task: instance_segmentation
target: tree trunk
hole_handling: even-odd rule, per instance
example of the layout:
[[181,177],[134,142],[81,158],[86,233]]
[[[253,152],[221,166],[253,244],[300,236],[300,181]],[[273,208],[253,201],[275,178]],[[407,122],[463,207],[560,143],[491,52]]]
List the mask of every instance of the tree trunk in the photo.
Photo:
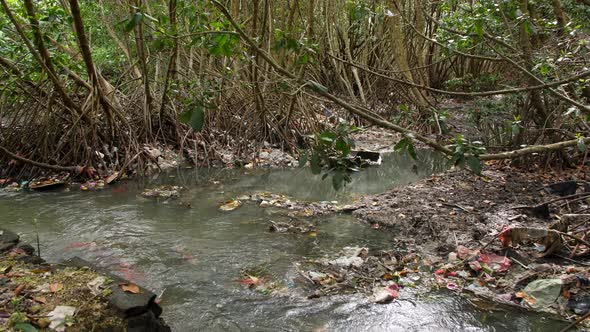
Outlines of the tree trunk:
[[[140,20],[134,28],[135,39],[136,43],[136,51],[140,65],[141,73],[144,89],[144,119],[147,130],[147,133],[150,137],[153,136],[153,128],[151,116],[152,102],[152,97],[150,88],[149,71],[147,61],[143,29],[143,20]],[[141,7],[143,3],[143,0],[130,0],[135,4],[135,9],[131,6],[131,14],[136,15],[141,14]]]
[[111,128],[111,134],[114,135],[114,125],[113,116],[110,104],[106,98],[92,58],[91,50],[85,33],[84,26],[81,15],[78,0],[69,0],[71,12],[73,19],[73,23],[80,50],[86,67],[87,73],[91,81],[93,90],[92,93],[96,93],[98,95],[99,101],[104,111],[107,116],[107,120]]

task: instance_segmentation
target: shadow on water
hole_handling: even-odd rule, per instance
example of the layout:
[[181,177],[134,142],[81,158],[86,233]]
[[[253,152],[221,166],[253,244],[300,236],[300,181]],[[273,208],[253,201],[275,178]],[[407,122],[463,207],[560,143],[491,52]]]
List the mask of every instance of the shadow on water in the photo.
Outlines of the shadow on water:
[[[217,206],[236,195],[260,191],[288,194],[299,199],[351,201],[355,196],[381,192],[393,187],[413,182],[443,169],[441,157],[424,153],[417,162],[401,155],[386,156],[382,167],[370,168],[354,175],[352,183],[343,192],[334,192],[330,183],[310,174],[308,169],[265,170],[184,170],[160,175],[156,178],[121,183],[99,192],[61,192],[14,194],[0,194],[0,212],[3,226],[21,233],[25,240],[33,241],[36,229],[31,220],[37,218],[43,256],[52,262],[78,255],[135,282],[146,285],[157,293],[163,292],[162,303],[165,308],[165,318],[175,331],[521,331],[554,331],[561,325],[537,315],[511,311],[489,312],[477,309],[462,298],[445,293],[414,296],[411,290],[403,292],[403,297],[413,299],[385,305],[371,305],[364,296],[338,296],[306,300],[306,290],[296,280],[298,276],[294,263],[306,257],[315,257],[336,252],[346,246],[356,245],[384,249],[392,245],[386,233],[374,230],[346,215],[322,217],[317,236],[268,233],[268,221],[279,217],[274,211],[247,204],[232,212],[220,212]],[[289,296],[264,296],[245,289],[236,282],[241,269],[266,263],[272,275],[287,287]],[[175,202],[156,202],[138,197],[143,188],[158,184],[174,184],[187,187],[179,201],[192,205],[190,209]]]

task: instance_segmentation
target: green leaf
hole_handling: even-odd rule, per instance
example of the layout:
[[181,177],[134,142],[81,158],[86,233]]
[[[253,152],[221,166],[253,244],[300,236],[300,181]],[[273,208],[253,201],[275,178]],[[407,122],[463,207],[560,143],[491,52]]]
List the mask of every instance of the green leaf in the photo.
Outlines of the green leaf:
[[35,327],[28,323],[19,323],[14,325],[14,329],[15,331],[28,332],[36,332],[38,331]]
[[479,175],[481,174],[482,170],[481,162],[480,159],[474,156],[468,156],[465,161],[468,167],[474,172]]
[[483,20],[478,20],[475,24],[474,28],[476,35],[477,33],[479,37],[482,37],[483,35]]
[[141,22],[143,15],[141,12],[136,12],[131,18],[126,25],[124,29],[126,33],[130,32]]
[[312,155],[310,162],[311,169],[313,174],[317,174],[316,175],[321,173],[320,157],[319,156],[315,151]]
[[321,134],[320,134],[319,138],[321,139],[319,140],[329,143],[333,143],[336,138],[337,138],[337,134],[332,132],[325,132]]
[[180,114],[179,118],[180,122],[187,124],[188,124],[192,116],[192,110],[188,110]]
[[308,151],[306,151],[300,156],[299,163],[299,167],[304,167],[306,164],[308,160]]
[[194,131],[200,132],[203,128],[204,125],[205,115],[203,107],[200,104],[193,112],[193,113],[190,120],[191,127],[192,127]]
[[409,137],[405,137],[397,143],[394,148],[395,151],[404,151],[408,153],[412,159],[416,160],[417,158],[417,154],[413,143],[411,138]]
[[342,138],[338,138],[336,142],[335,147],[336,150],[341,152],[344,156],[346,156],[350,153],[351,149],[350,145]]
[[395,152],[396,151],[400,151],[405,149],[407,145],[408,141],[407,138],[404,138],[398,142],[394,147]]
[[417,154],[414,145],[411,140],[408,139],[407,147],[407,151],[411,158],[415,160],[417,160]]
[[203,106],[199,104],[194,109],[186,111],[180,114],[179,120],[183,123],[190,124],[194,131],[200,132],[203,129],[205,117],[205,114]]

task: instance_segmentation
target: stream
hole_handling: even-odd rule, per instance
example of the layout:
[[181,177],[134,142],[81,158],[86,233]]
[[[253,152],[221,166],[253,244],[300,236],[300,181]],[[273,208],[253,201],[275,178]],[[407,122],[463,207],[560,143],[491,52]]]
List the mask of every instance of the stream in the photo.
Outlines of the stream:
[[[330,181],[311,175],[307,169],[267,170],[218,170],[186,169],[161,174],[155,178],[120,182],[101,191],[89,192],[59,190],[50,192],[0,193],[0,225],[19,233],[25,241],[33,244],[38,231],[42,257],[51,262],[79,256],[163,295],[164,319],[175,331],[555,331],[565,325],[539,315],[516,310],[494,311],[478,309],[467,300],[448,292],[437,292],[425,295],[413,290],[403,290],[403,297],[412,301],[398,301],[385,305],[373,305],[364,295],[334,296],[308,300],[309,289],[299,278],[294,262],[336,253],[345,246],[364,246],[374,250],[391,248],[390,236],[386,232],[376,231],[349,215],[339,214],[321,218],[317,236],[302,234],[280,234],[268,232],[269,220],[278,221],[285,217],[272,208],[263,208],[249,202],[234,211],[224,212],[218,209],[220,204],[239,195],[262,191],[285,194],[303,200],[325,200],[346,203],[359,196],[382,192],[393,187],[410,183],[444,169],[437,155],[422,154],[418,163],[402,155],[394,154],[386,157],[382,166],[368,169],[353,175],[353,182],[340,192],[333,191]],[[280,281],[288,291],[283,295],[264,295],[248,289],[237,282],[242,268],[265,265],[276,280]],[[139,197],[143,189],[163,184],[174,184],[187,188],[177,201],[158,202]]]

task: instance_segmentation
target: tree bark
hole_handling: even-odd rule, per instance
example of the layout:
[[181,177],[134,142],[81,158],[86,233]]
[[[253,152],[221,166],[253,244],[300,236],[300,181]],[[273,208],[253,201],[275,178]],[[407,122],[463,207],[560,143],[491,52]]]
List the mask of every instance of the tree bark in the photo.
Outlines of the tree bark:
[[113,120],[113,116],[110,103],[108,101],[105,96],[101,82],[92,59],[92,53],[85,33],[84,26],[81,15],[78,0],[69,0],[71,12],[73,19],[73,24],[81,53],[86,67],[87,73],[90,78],[93,90],[98,95],[99,101],[106,115],[113,134],[114,136],[114,131],[115,125]]

